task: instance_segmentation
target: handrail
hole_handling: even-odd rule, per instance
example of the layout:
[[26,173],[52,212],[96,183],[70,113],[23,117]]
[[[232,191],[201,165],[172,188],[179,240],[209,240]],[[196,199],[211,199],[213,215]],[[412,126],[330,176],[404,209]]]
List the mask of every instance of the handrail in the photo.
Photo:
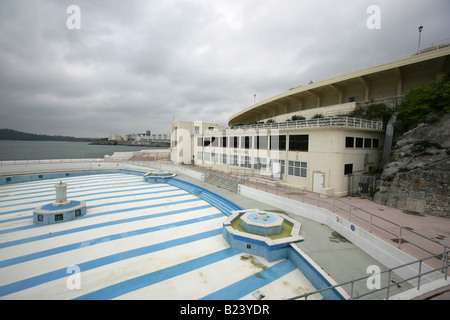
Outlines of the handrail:
[[[345,127],[360,128],[381,131],[383,130],[383,121],[377,120],[371,120],[348,117],[338,117],[335,116],[331,117],[312,119],[308,119],[273,123],[265,124],[259,124],[236,126],[225,129],[226,133],[236,132],[236,130],[265,129],[307,128],[328,127]],[[204,134],[213,134],[215,130],[207,130]]]
[[[369,233],[373,233],[377,230],[397,238],[398,249],[405,243],[421,250],[427,254],[433,254],[441,251],[446,246],[408,228],[400,225],[383,217],[344,201],[339,198],[329,196],[325,197],[321,194],[308,191],[298,187],[282,185],[272,180],[262,179],[258,178],[256,174],[252,174],[252,170],[242,169],[237,169],[235,173],[232,171],[221,176],[228,176],[239,182],[242,185],[252,187],[258,190],[271,191],[277,195],[319,207],[327,208],[332,212],[343,218],[348,217],[348,221],[363,228],[365,223]],[[186,168],[191,168],[203,175],[202,181],[208,174],[212,174],[220,175],[220,171],[210,167],[200,167],[192,165],[185,165]],[[432,246],[439,246],[436,250],[431,251],[417,243],[411,236],[415,236],[427,241]],[[151,161],[153,166],[160,164],[167,165],[156,161]],[[387,223],[384,227],[379,223]]]
[[[299,199],[302,203],[306,203],[319,207],[327,207],[334,213],[341,212],[340,217],[344,212],[348,217],[349,221],[361,227],[361,225],[354,222],[359,221],[367,224],[369,229],[369,233],[373,233],[375,228],[398,238],[398,247],[401,248],[402,244],[406,242],[411,245],[429,254],[435,253],[421,246],[407,235],[412,234],[425,240],[432,245],[436,245],[440,247],[437,252],[441,252],[445,245],[438,242],[412,230],[366,210],[353,205],[338,198],[329,196],[324,198],[322,194],[304,190],[301,188],[290,186],[284,186],[272,181],[256,178],[248,179],[244,185],[265,191],[274,191],[276,195],[285,196],[289,199],[296,198],[294,194],[295,191],[299,192],[301,197]],[[388,223],[389,228],[381,226],[377,221]],[[393,227],[397,228],[399,232],[394,232],[390,230]],[[358,213],[368,214],[368,218],[365,218]]]
[[[332,290],[338,287],[342,287],[351,284],[350,295],[350,300],[354,300],[369,295],[376,293],[383,290],[387,290],[386,296],[386,300],[388,300],[390,296],[390,287],[398,285],[405,282],[411,283],[411,281],[417,278],[417,290],[420,290],[421,281],[421,277],[436,272],[442,272],[443,279],[447,280],[447,275],[449,263],[448,257],[450,250],[445,248],[444,252],[440,254],[436,254],[425,258],[414,261],[392,268],[379,272],[380,278],[382,274],[388,273],[387,285],[381,286],[377,289],[372,289],[372,291],[355,296],[353,295],[354,291],[353,289],[355,282],[366,280],[374,276],[373,274],[355,279],[318,290],[310,292],[297,296],[286,299],[289,300],[295,300],[304,298],[306,301],[309,296],[320,293],[325,291]],[[419,263],[418,274],[393,284],[391,282],[391,275],[393,271],[413,265]],[[427,271],[422,271],[422,266],[425,260],[431,259],[439,256],[442,255],[442,260],[443,262],[441,267],[432,269]]]

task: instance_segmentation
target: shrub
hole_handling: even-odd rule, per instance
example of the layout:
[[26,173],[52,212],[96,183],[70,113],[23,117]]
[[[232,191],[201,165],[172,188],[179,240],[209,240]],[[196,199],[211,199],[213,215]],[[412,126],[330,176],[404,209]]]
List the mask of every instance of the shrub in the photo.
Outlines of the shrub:
[[369,120],[381,120],[385,123],[387,123],[390,117],[394,112],[394,110],[383,103],[379,103],[375,104],[373,103],[369,105],[361,105],[347,115],[350,117],[361,118]]
[[427,122],[429,123],[434,121],[444,114],[450,112],[450,79],[448,75],[443,75],[440,80],[431,82],[430,84],[410,91],[404,98],[401,104],[398,108],[398,118],[402,123],[405,130],[409,130],[416,126],[422,122]]
[[298,115],[294,115],[293,117],[292,115],[291,121],[304,120],[306,119],[302,116]]

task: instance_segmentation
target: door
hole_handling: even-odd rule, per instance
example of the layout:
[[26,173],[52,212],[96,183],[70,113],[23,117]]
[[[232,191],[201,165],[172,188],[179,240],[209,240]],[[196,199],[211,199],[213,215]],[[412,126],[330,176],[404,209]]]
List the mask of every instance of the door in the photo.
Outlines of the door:
[[324,173],[314,172],[313,183],[313,192],[318,193],[320,193],[322,188],[324,187]]

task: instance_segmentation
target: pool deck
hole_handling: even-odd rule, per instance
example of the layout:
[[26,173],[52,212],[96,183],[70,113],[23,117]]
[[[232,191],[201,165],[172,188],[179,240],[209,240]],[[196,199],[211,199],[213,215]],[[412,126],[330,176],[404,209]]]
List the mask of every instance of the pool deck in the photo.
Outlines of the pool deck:
[[[221,227],[226,217],[215,207],[192,194],[169,185],[147,184],[142,177],[124,174],[101,174],[103,175],[71,177],[63,179],[68,185],[68,200],[86,200],[89,211],[86,216],[66,223],[44,226],[33,226],[31,216],[33,208],[54,200],[53,185],[62,179],[37,181],[0,186],[0,299],[227,299],[255,299],[255,293],[260,292],[268,299],[286,299],[314,290],[310,282],[287,260],[268,262],[261,258],[232,251],[222,236]],[[382,270],[386,268],[378,261],[325,225],[209,184],[179,173],[178,178],[205,188],[225,197],[243,208],[253,208],[284,213],[302,223],[301,234],[305,239],[297,245],[338,283],[365,276],[369,265],[379,265]],[[368,200],[348,198],[354,205],[385,215],[399,224],[419,230],[429,237],[439,237],[450,246],[450,219],[427,216],[412,216],[391,208],[375,204]],[[443,288],[432,293],[425,292],[421,299],[450,299],[448,289]],[[363,283],[355,287],[356,293],[367,291]],[[80,278],[69,276],[78,269]],[[321,299],[313,296],[308,299]]]

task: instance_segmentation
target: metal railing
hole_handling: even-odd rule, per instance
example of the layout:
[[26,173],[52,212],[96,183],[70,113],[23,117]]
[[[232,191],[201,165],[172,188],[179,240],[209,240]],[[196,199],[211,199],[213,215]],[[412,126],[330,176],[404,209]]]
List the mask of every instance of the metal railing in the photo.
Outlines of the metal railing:
[[51,164],[78,163],[87,163],[110,162],[139,161],[149,161],[166,160],[170,159],[170,152],[155,152],[153,153],[146,153],[129,157],[116,157],[108,156],[104,158],[81,158],[59,159],[48,159],[26,160],[0,160],[0,166],[19,165]]
[[401,250],[403,245],[419,249],[424,254],[434,254],[444,251],[446,246],[441,243],[416,232],[410,228],[401,225],[392,221],[349,203],[339,198],[334,197],[308,191],[298,187],[283,185],[278,182],[266,179],[253,177],[247,179],[242,184],[255,189],[270,193],[300,202],[326,209],[349,221],[359,227],[364,229],[373,234],[388,241],[394,241]]
[[[376,275],[373,274],[338,284],[319,290],[310,292],[287,299],[287,300],[308,299],[308,297],[338,288],[349,287],[346,291],[349,292],[349,300],[353,300],[372,295],[379,295],[375,298],[381,298],[380,294],[382,291],[386,291],[384,297],[387,301],[392,295],[391,287],[397,287],[404,283],[412,284],[419,291],[422,284],[423,277],[428,275],[435,280],[443,279],[447,280],[448,267],[449,265],[448,256],[450,252],[446,247],[443,253],[434,255],[396,267],[379,272],[380,280],[384,274],[385,276],[385,284],[381,286],[381,279],[380,282],[379,288],[370,289],[367,285],[369,291],[361,294],[355,294],[354,288],[356,283],[360,281],[365,281],[366,283]],[[417,264],[417,274],[400,281],[392,282],[392,275],[400,269],[405,268],[412,270]],[[435,259],[439,257],[442,261],[442,266],[428,270],[428,268],[423,268],[424,262],[431,259]]]
[[[347,117],[328,117],[326,118],[320,118],[305,120],[307,119],[301,120],[262,124],[235,126],[226,129],[226,134],[233,133],[239,130],[269,129],[271,130],[276,129],[288,129],[307,128],[330,127],[345,127],[356,128],[379,131],[383,131],[383,122],[378,120],[370,120]],[[214,130],[207,130],[204,134],[213,134]]]
[[[87,163],[104,162],[108,161],[102,158],[80,158],[78,159],[51,159],[29,160],[1,160],[0,162],[0,166],[19,165],[24,165],[45,164],[51,164],[74,163]],[[115,158],[114,160],[113,159],[109,160],[110,161],[125,161],[129,159],[128,158],[124,159],[119,159]]]

